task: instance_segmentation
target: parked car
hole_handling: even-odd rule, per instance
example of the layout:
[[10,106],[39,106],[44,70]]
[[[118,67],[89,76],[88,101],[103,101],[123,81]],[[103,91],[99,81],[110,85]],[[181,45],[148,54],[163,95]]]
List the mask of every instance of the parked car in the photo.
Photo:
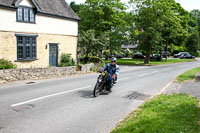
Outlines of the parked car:
[[189,54],[183,54],[178,58],[183,59],[195,59],[195,56],[192,56],[192,55],[188,53]]
[[141,53],[135,53],[134,55],[133,53],[132,59],[145,59],[145,56]]
[[110,54],[107,56],[110,58],[114,57],[114,55]]
[[174,54],[173,57],[175,58],[179,58],[182,54],[186,54],[185,55],[190,53],[186,52],[179,52],[178,54]]
[[166,58],[166,56],[169,57],[170,55],[168,51],[167,53],[164,51],[162,51],[161,54],[163,58]]
[[124,55],[122,54],[118,54],[114,57],[119,58],[124,58]]
[[150,57],[150,60],[154,60],[161,61],[162,60],[162,56],[160,56],[156,54],[152,54]]

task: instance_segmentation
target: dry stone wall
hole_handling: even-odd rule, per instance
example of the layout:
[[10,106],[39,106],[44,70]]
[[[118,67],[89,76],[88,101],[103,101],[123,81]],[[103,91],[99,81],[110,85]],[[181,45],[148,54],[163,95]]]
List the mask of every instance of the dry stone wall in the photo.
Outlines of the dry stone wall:
[[77,75],[81,74],[85,74],[90,72],[92,67],[94,67],[94,64],[88,64],[84,65],[80,65],[82,66],[78,67],[82,69],[79,71],[77,71],[75,66],[69,67],[64,67],[46,68],[30,68],[16,69],[12,69],[0,70],[0,83],[4,83],[8,82],[24,80],[35,80],[44,79],[57,78],[61,77]]

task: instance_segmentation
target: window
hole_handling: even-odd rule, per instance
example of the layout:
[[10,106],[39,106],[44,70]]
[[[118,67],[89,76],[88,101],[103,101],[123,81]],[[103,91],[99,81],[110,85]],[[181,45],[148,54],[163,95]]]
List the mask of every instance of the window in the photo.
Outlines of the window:
[[22,37],[18,37],[18,59],[23,59],[23,38]]
[[35,23],[35,11],[31,8],[23,7],[19,7],[17,11],[17,20],[18,22],[22,22]]
[[36,58],[36,38],[32,38],[32,57],[35,58]]
[[30,22],[34,23],[35,21],[35,15],[33,10],[30,10]]
[[17,59],[20,60],[36,60],[37,56],[36,58],[37,53],[35,52],[37,52],[36,48],[37,50],[36,45],[36,36],[17,36]]
[[23,21],[23,12],[22,8],[19,8],[18,11],[18,21]]
[[25,8],[24,11],[24,20],[25,22],[29,22],[29,9]]

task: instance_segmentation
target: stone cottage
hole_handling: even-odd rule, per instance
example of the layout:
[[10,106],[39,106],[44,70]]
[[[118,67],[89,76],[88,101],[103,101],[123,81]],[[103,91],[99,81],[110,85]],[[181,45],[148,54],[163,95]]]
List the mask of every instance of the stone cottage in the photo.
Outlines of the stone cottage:
[[33,68],[53,66],[57,66],[59,62],[62,53],[67,53],[72,54],[73,59],[76,60],[77,50],[78,28],[79,17],[76,14],[67,4],[65,0],[0,0],[0,59],[3,58],[12,62],[18,66],[18,68]]

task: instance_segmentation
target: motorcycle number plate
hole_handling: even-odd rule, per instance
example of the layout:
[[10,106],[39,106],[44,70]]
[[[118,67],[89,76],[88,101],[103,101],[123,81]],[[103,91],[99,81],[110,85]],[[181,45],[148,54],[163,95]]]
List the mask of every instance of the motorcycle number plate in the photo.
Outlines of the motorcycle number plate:
[[105,76],[105,74],[106,73],[102,72],[102,75]]

